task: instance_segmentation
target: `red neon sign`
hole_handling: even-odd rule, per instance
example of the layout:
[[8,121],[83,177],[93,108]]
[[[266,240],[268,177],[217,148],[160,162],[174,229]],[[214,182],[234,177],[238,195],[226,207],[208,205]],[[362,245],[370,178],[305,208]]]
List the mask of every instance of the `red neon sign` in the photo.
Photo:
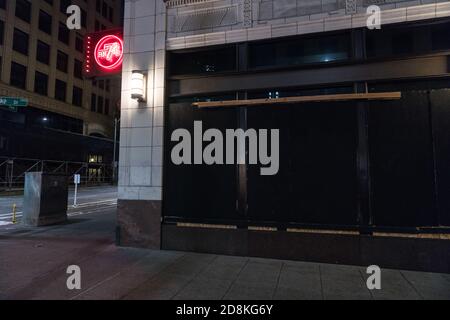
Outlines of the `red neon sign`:
[[108,76],[115,74],[120,73],[124,57],[124,45],[122,35],[122,30],[116,30],[108,30],[87,35],[85,39],[85,52],[84,75],[89,78]]
[[114,35],[107,35],[100,40],[97,44],[94,51],[95,56],[95,60],[98,66],[104,69],[109,70],[114,70],[122,64],[123,58],[123,41],[118,37]]

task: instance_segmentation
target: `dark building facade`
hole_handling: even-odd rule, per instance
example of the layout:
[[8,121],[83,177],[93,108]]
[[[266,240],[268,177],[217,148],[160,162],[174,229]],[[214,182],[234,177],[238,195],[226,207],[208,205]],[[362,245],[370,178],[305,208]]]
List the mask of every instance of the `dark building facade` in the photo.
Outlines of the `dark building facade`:
[[[131,101],[132,84],[122,92],[128,121],[122,125],[122,153],[134,154],[138,160],[122,154],[119,199],[119,234],[122,244],[157,248],[365,265],[375,264],[386,267],[450,272],[450,199],[448,195],[450,184],[450,136],[450,5],[449,1],[411,6],[401,1],[380,6],[382,23],[381,30],[368,30],[365,9],[370,3],[359,3],[354,13],[337,1],[333,10],[326,10],[323,4],[313,12],[312,2],[242,1],[227,5],[221,1],[174,1],[149,7],[148,14],[166,22],[147,33],[164,39],[146,49],[134,42],[135,33],[126,34],[132,41],[127,62],[147,71],[151,79],[146,103]],[[280,161],[278,175],[262,176],[258,165],[175,165],[170,154],[177,143],[172,140],[173,131],[185,128],[194,136],[194,121],[202,121],[204,129],[280,129]],[[136,9],[139,5],[131,1],[124,21],[131,25],[144,22]],[[144,115],[146,106],[151,107],[152,122],[136,125],[138,114]],[[142,56],[149,53],[154,59],[149,68]],[[131,77],[131,67],[122,76]],[[203,102],[209,102],[209,108],[201,108]],[[213,20],[213,13],[223,18]]]
[[[84,38],[87,32],[93,32],[122,26],[123,2],[116,0],[86,1],[67,1],[61,0],[45,1],[9,0],[0,2],[0,62],[1,68],[0,97],[27,98],[29,105],[14,112],[7,108],[0,108],[0,165],[7,159],[24,158],[29,159],[80,162],[89,162],[92,155],[101,155],[105,162],[112,164],[114,123],[120,104],[120,79],[87,79],[83,78]],[[67,23],[67,9],[71,4],[79,6],[81,15],[81,30],[69,30]],[[0,170],[2,177],[5,168],[1,165]],[[1,185],[6,181],[0,180]]]

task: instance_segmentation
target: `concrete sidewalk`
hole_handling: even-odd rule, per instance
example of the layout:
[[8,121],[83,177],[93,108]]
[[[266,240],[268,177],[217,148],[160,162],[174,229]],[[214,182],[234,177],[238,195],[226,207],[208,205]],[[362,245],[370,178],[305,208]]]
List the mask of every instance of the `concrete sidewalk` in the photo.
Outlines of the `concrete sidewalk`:
[[[18,227],[0,228],[0,299],[215,299],[237,299],[254,300],[279,299],[450,299],[450,275],[390,270],[382,270],[382,290],[369,291],[366,286],[366,268],[356,267],[252,258],[176,252],[154,251],[126,248],[118,248],[114,245],[115,209],[106,208],[93,214],[72,218],[69,225],[36,229],[29,229]],[[67,277],[66,270],[69,265],[80,265],[82,289],[78,291],[69,291],[66,285]]]

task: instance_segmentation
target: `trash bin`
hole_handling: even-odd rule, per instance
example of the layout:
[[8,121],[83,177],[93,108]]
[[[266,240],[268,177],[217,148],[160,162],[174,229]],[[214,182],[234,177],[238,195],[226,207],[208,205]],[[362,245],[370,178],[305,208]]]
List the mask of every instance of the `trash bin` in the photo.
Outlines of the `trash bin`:
[[26,174],[25,179],[24,201],[23,208],[23,216],[22,223],[31,226],[41,226],[52,225],[67,222],[68,192],[68,176],[66,175],[45,173],[41,172],[32,172]]

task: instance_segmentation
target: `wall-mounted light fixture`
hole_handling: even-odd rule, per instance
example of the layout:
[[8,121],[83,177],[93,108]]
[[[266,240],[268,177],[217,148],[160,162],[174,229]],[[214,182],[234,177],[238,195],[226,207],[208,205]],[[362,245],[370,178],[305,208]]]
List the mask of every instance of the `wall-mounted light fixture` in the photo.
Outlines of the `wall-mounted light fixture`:
[[131,98],[134,99],[138,100],[140,102],[145,102],[146,100],[146,75],[147,74],[142,71],[134,71],[132,72],[131,83]]

